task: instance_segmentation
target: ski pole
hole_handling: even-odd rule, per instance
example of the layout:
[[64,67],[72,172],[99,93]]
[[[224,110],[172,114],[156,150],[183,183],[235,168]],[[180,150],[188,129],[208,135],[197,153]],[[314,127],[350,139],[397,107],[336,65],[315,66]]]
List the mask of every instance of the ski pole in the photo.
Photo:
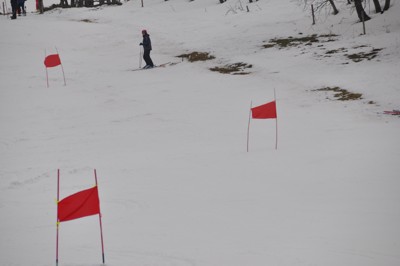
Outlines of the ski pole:
[[140,50],[139,64],[139,68],[141,68],[142,62],[142,48],[140,47],[139,46]]

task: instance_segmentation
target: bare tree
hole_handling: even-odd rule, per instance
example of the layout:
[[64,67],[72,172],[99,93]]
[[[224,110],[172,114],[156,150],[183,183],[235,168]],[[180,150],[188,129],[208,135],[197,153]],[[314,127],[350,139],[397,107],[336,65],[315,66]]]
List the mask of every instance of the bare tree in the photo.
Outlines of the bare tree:
[[329,0],[330,3],[334,11],[333,15],[334,14],[335,15],[339,13],[338,9],[337,9],[335,4],[333,0]]
[[[315,1],[311,1],[312,5],[315,7],[315,11],[319,11],[325,7],[329,4],[330,4],[333,10],[333,14],[335,15],[339,13],[339,11],[336,6],[334,0],[317,0]],[[309,1],[308,0],[304,0],[304,4],[307,6],[309,3]]]
[[[335,15],[339,13],[339,11],[336,6],[335,3],[347,2],[347,4],[352,4],[354,1],[354,5],[358,16],[361,22],[362,20],[367,21],[371,19],[367,14],[364,9],[365,2],[366,3],[372,1],[370,0],[336,0],[338,1],[330,0],[298,0],[299,2],[304,3],[304,7],[307,8],[311,5],[313,5],[313,6],[316,11],[320,11],[323,8],[328,6],[329,5],[331,6]],[[377,0],[372,0],[373,1],[375,8],[376,13],[382,13],[390,8],[391,2],[390,0],[385,0],[385,4],[382,10],[382,6],[380,2],[384,2],[383,1]]]
[[68,7],[69,5],[67,0],[60,0],[60,6],[63,7]]
[[380,6],[379,0],[373,0],[373,1],[375,8],[376,13],[382,13],[381,4]]
[[354,0],[355,7],[359,18],[361,22],[362,21],[367,21],[371,19],[366,13],[362,5],[362,0]]
[[383,9],[382,10],[381,5],[379,1],[380,0],[373,0],[375,8],[376,13],[382,13],[390,8],[390,0],[385,0],[385,4]]
[[386,0],[385,2],[384,11],[388,10],[390,7],[390,0]]
[[43,0],[38,0],[38,6],[40,14],[43,14],[44,12],[44,7]]

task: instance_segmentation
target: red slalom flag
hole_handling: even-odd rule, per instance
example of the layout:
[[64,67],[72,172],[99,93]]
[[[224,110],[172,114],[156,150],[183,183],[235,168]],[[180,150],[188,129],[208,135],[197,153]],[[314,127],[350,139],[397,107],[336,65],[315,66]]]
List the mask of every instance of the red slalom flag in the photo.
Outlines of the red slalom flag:
[[252,118],[255,119],[273,119],[277,118],[276,105],[276,101],[274,101],[255,107],[251,108],[252,114]]
[[45,59],[44,63],[47,68],[54,67],[60,65],[61,65],[61,61],[59,55],[60,54],[51,54],[53,55],[48,55]]
[[61,200],[58,204],[58,221],[60,222],[67,221],[80,218],[97,214],[100,214],[100,206],[99,201],[98,190],[97,186],[93,187],[93,188],[81,191],[67,197]]

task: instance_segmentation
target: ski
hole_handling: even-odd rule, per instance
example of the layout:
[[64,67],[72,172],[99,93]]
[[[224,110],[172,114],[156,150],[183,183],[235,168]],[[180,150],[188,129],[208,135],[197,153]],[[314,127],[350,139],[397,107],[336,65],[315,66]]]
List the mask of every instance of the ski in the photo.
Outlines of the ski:
[[171,62],[166,62],[168,63],[159,64],[161,65],[155,66],[156,67],[166,67],[166,66],[171,64]]
[[157,65],[153,66],[155,67],[149,68],[143,68],[145,67],[141,68],[133,69],[131,71],[147,70],[153,69],[156,68],[171,66],[175,65],[181,62],[167,62],[159,65]]

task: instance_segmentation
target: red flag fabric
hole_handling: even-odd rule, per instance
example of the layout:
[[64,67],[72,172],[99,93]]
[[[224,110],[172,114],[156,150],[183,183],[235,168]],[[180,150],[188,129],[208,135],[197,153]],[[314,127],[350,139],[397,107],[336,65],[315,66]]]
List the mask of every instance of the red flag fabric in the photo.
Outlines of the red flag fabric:
[[251,107],[252,114],[252,118],[255,119],[266,119],[277,118],[276,105],[276,101],[273,101],[268,103],[252,108]]
[[67,221],[80,218],[87,216],[98,214],[100,213],[100,206],[99,201],[98,190],[97,185],[96,187],[78,192],[63,199],[58,203],[58,218],[59,222]]
[[47,56],[45,59],[44,63],[47,68],[54,67],[60,65],[61,65],[61,61],[59,55],[57,54],[54,54]]

